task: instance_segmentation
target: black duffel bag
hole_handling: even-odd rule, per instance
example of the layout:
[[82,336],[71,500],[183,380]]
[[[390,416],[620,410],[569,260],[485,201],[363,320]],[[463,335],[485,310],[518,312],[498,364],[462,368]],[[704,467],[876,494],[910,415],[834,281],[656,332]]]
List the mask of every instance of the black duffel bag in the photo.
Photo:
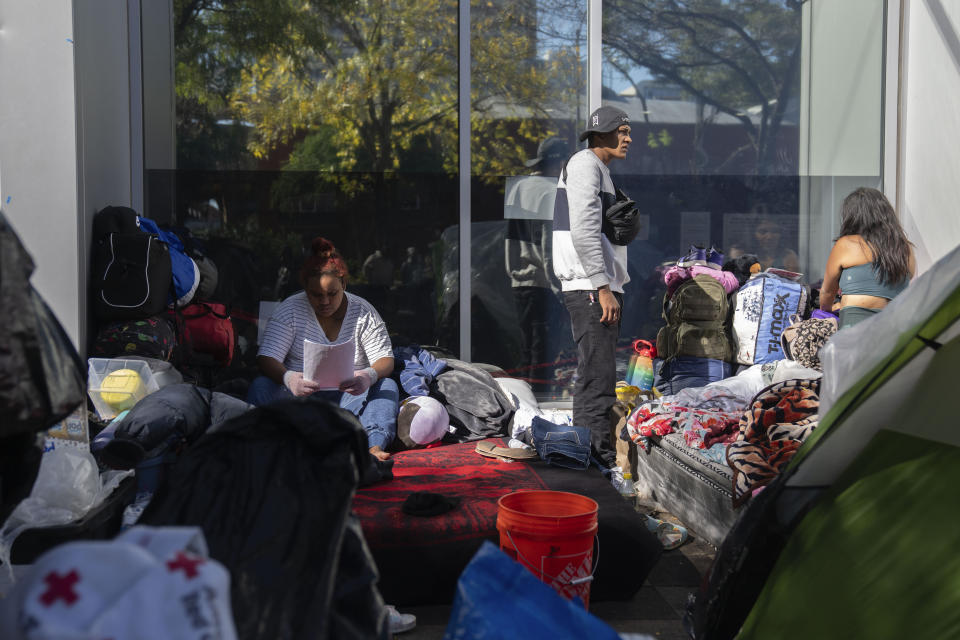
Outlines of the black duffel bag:
[[[635,201],[631,199],[619,189],[615,187],[615,202],[604,210],[601,230],[611,243],[622,246],[627,245],[635,239],[639,232],[640,226],[640,213]],[[562,169],[562,177],[565,184],[567,180],[567,169],[565,163]]]
[[616,201],[605,211],[601,229],[611,243],[622,246],[630,243],[638,234],[640,227],[640,214],[635,201],[626,196],[620,189],[616,189]]

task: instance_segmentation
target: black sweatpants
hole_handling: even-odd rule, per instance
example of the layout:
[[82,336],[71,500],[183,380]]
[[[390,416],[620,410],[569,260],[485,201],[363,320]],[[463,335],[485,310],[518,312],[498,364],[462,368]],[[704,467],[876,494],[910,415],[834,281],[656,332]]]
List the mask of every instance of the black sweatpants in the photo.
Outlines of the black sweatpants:
[[[590,428],[592,453],[605,468],[616,467],[616,451],[611,437],[609,412],[616,400],[616,346],[619,335],[619,322],[609,325],[601,323],[602,312],[597,290],[564,291],[564,303],[570,315],[573,339],[577,346],[578,358],[573,403],[573,424]],[[622,307],[622,294],[614,293],[615,297]]]

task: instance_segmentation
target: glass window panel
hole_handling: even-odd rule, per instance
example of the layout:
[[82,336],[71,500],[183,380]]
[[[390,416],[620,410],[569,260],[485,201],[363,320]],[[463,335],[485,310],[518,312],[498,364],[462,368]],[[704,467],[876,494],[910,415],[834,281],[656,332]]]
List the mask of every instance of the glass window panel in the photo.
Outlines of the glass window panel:
[[528,379],[541,399],[558,398],[567,393],[576,363],[567,314],[559,294],[559,285],[551,270],[552,203],[561,164],[578,147],[576,138],[586,111],[586,29],[587,9],[586,0],[496,0],[471,3],[472,140],[471,255],[473,272],[471,282],[472,360],[499,366],[512,376]]
[[[626,287],[621,337],[626,347],[632,338],[654,339],[662,323],[661,312],[666,289],[662,272],[695,245],[720,250],[727,259],[746,253],[757,255],[763,267],[779,267],[802,272],[804,281],[816,285],[822,276],[825,258],[839,224],[834,188],[848,191],[859,185],[878,186],[881,147],[857,148],[856,153],[873,159],[866,171],[811,176],[812,158],[835,159],[851,153],[824,143],[841,119],[835,115],[826,118],[825,100],[847,125],[858,123],[866,139],[880,141],[882,28],[854,28],[860,35],[837,46],[830,30],[837,17],[810,20],[811,3],[777,0],[603,0],[602,100],[630,114],[633,140],[626,160],[610,164],[615,182],[639,203],[646,222],[639,238],[629,246],[630,283]],[[879,3],[857,2],[830,11],[844,14],[843,25],[873,25]],[[857,87],[838,82],[854,66],[859,70]],[[815,54],[824,46],[842,49],[840,58]],[[855,114],[842,111],[846,104],[856,109]],[[812,156],[811,139],[820,142]],[[626,369],[627,348],[620,369]]]
[[[176,171],[148,170],[147,190],[172,190],[175,210],[147,210],[146,215],[190,231],[218,265],[219,285],[216,296],[234,303],[235,316],[256,318],[259,300],[279,300],[302,289],[297,273],[316,235],[330,239],[344,255],[350,270],[348,290],[367,299],[377,308],[398,345],[407,342],[458,348],[458,316],[443,313],[451,282],[443,267],[456,257],[457,247],[443,244],[443,231],[457,221],[457,0],[377,0],[349,3],[304,3],[291,0],[220,2],[175,1]],[[255,353],[255,326],[241,338],[244,363],[252,364]]]

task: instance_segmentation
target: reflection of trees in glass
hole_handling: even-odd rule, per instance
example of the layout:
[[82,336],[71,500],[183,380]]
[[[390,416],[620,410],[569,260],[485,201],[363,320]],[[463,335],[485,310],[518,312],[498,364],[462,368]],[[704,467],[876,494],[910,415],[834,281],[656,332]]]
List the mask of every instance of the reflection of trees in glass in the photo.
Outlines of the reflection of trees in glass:
[[752,154],[757,174],[788,171],[778,153],[778,135],[787,109],[799,96],[800,22],[801,0],[604,0],[604,46],[609,62],[634,84],[638,95],[643,99],[640,74],[647,72],[656,78],[679,85],[698,102],[698,129],[695,133],[695,147],[710,119],[703,106],[737,119],[745,131],[747,143],[733,150],[716,171],[722,174],[724,166],[746,153]]
[[[319,25],[328,38],[314,42],[301,37],[292,23],[290,37],[302,41],[297,57],[280,50],[265,53],[241,72],[241,81],[232,94],[232,105],[241,117],[255,126],[249,148],[261,158],[304,133],[327,132],[336,155],[332,160],[337,169],[381,172],[396,169],[398,152],[411,146],[416,136],[455,126],[457,92],[456,1],[448,0],[386,2],[379,0],[359,1],[349,8],[320,4],[303,6],[305,24]],[[456,136],[446,139],[440,136],[430,141],[441,149],[456,148]]]
[[578,132],[586,117],[587,90],[585,72],[587,60],[587,9],[585,0],[541,0],[538,23],[538,41],[540,48],[538,55],[554,64],[556,71],[551,81],[550,96],[556,108],[562,111],[565,117],[571,117]]
[[[174,0],[175,76],[178,167],[190,169],[239,169],[254,168],[253,156],[246,151],[247,129],[230,105],[231,96],[240,82],[241,72],[262,56],[272,52],[296,59],[302,51],[301,42],[310,41],[312,46],[321,46],[325,34],[305,19],[299,4],[290,0]],[[326,0],[330,5],[345,5],[348,1]],[[290,32],[300,33],[299,38],[290,38]]]
[[[576,135],[586,117],[586,38],[587,4],[584,0],[497,0],[486,4],[476,2],[471,6],[473,42],[472,84],[474,97],[472,133],[473,171],[497,183],[501,176],[525,173],[529,170],[521,164],[546,137],[555,136],[565,137],[573,149],[576,145]],[[491,37],[504,29],[504,24],[512,25],[511,37],[516,38],[515,48],[501,49],[499,37]],[[523,13],[523,20],[504,23],[502,16]],[[510,50],[519,52],[522,47],[526,49],[523,55],[512,56]]]
[[[175,0],[178,115],[178,141],[184,152],[181,165],[212,165],[219,155],[221,168],[240,168],[235,161],[222,162],[227,150],[236,151],[236,140],[245,139],[249,167],[257,159],[320,170],[385,172],[399,169],[457,171],[458,15],[457,0],[358,0],[316,3],[288,0]],[[554,89],[569,73],[569,57],[538,58],[538,16],[536,0],[476,3],[472,11],[472,47],[475,172],[498,173],[517,167],[541,138],[550,133],[544,123],[556,118]],[[234,122],[233,135],[227,142],[217,142],[229,130],[223,123]]]

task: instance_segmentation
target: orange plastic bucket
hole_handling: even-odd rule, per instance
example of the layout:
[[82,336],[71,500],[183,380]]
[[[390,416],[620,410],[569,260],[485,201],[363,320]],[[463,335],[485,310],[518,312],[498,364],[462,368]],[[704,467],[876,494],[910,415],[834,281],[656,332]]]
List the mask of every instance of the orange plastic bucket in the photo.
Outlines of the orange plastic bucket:
[[598,528],[598,504],[593,500],[581,495],[565,492],[544,490],[515,492],[502,496],[498,502],[497,528],[500,534],[500,548],[567,599],[579,596],[587,608],[594,568],[594,543]]

